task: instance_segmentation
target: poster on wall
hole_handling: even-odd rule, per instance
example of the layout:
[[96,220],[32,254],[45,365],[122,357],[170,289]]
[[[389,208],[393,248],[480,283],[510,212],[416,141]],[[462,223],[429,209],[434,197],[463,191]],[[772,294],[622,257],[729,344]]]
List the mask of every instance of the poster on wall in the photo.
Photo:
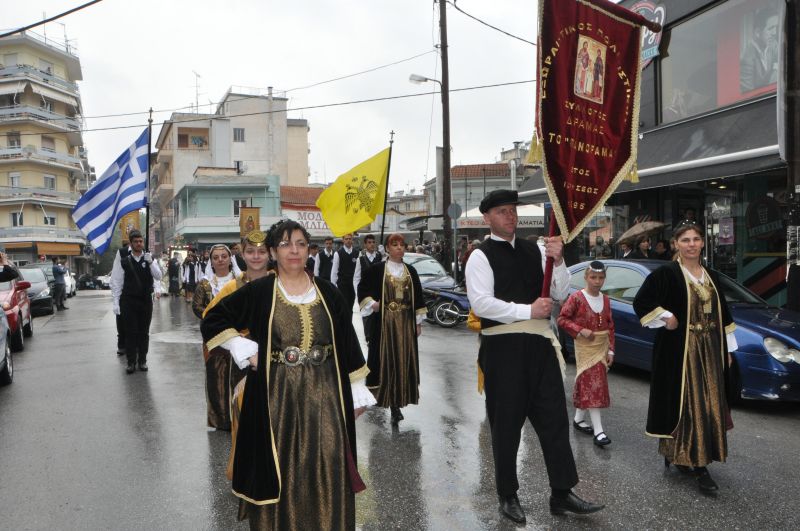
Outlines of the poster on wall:
[[734,245],[735,241],[734,226],[734,220],[730,217],[723,218],[720,218],[719,224],[718,245]]
[[260,215],[259,213],[260,207],[240,207],[239,219],[240,231],[240,235],[242,238],[254,230],[260,230]]

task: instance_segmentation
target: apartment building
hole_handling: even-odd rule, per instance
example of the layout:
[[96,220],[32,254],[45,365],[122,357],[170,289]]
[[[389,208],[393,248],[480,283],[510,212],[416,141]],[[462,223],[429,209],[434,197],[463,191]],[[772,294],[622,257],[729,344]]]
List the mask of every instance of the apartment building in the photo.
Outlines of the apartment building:
[[88,189],[91,172],[88,164],[82,136],[81,101],[77,81],[82,79],[81,64],[76,52],[69,44],[59,43],[32,32],[23,32],[0,40],[0,245],[16,263],[22,264],[56,256],[68,256],[73,271],[79,272],[89,267],[84,255],[85,239],[74,223],[70,214],[82,191]]

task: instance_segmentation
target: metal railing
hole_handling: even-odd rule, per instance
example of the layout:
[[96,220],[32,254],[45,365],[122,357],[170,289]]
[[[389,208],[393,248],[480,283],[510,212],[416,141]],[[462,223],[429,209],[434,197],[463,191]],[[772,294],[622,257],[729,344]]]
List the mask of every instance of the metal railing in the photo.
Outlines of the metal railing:
[[42,43],[63,53],[65,53],[77,58],[78,56],[78,51],[76,46],[67,40],[64,42],[47,37],[47,35],[40,34],[29,30],[21,32],[21,34],[32,38]]
[[34,146],[28,146],[24,147],[14,147],[0,148],[0,161],[7,160],[12,160],[25,159],[43,162],[54,163],[65,165],[71,168],[82,169],[81,163],[81,159],[72,155],[58,152],[48,152]]
[[[85,241],[85,237],[79,230],[67,229],[46,226],[38,227],[25,226],[21,227],[13,227],[0,229],[0,238],[29,238],[46,236],[52,238],[64,238]],[[28,219],[26,215],[25,219]]]
[[7,107],[0,107],[0,122],[22,120],[34,120],[54,125],[66,129],[78,131],[81,129],[81,122],[79,118],[62,115],[43,108],[29,105],[16,105]]
[[34,187],[22,187],[0,186],[0,199],[5,198],[36,199],[43,199],[56,200],[73,203],[77,202],[80,197],[80,193],[54,190],[46,188]]
[[48,84],[63,88],[74,93],[75,95],[79,95],[79,89],[77,84],[56,76],[51,73],[41,70],[33,66],[24,64],[20,65],[6,65],[0,69],[0,78],[11,77],[25,77],[34,78]]

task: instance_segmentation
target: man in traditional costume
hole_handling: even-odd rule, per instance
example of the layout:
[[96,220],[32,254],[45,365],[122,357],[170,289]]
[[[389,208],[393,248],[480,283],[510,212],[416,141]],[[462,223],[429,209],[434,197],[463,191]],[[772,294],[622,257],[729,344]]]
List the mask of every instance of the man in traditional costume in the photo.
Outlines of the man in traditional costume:
[[352,306],[356,299],[354,285],[354,277],[356,265],[358,261],[358,253],[353,245],[353,235],[348,233],[342,237],[342,245],[333,256],[333,262],[331,272],[331,282],[336,285],[344,296],[346,301]]
[[492,233],[472,254],[466,268],[467,291],[472,308],[481,319],[481,341],[478,363],[483,376],[487,413],[491,430],[496,482],[500,513],[518,523],[525,522],[525,514],[518,500],[517,455],[523,424],[528,418],[538,434],[551,485],[550,510],[552,514],[576,513],[585,514],[601,510],[603,506],[582,500],[571,490],[579,481],[569,440],[569,429],[559,347],[549,323],[553,302],[551,298],[540,297],[544,278],[543,270],[546,257],[552,257],[555,263],[551,292],[556,299],[565,299],[569,285],[569,273],[563,262],[563,243],[559,237],[544,239],[544,253],[536,242],[516,238],[518,193],[510,190],[493,190],[481,202],[479,208]]
[[729,365],[729,354],[738,348],[734,333],[735,328],[717,273],[702,266],[700,255],[704,245],[702,229],[690,220],[674,231],[679,258],[661,266],[647,277],[635,297],[633,307],[643,326],[658,329],[653,349],[650,395],[646,431],[647,435],[659,438],[659,453],[664,456],[666,468],[673,464],[684,472],[692,472],[697,476],[699,489],[707,493],[717,492],[718,488],[706,467],[713,461],[725,462],[727,455],[727,430],[733,427],[726,394]]
[[330,282],[334,257],[333,244],[333,238],[327,237],[324,241],[324,248],[318,253],[314,271],[314,276],[322,278]]
[[145,372],[149,370],[146,361],[149,348],[149,329],[152,318],[154,283],[161,280],[161,270],[149,252],[144,252],[144,241],[141,233],[134,229],[129,233],[130,251],[123,259],[118,253],[112,268],[111,281],[114,314],[121,317],[124,329],[125,351],[127,358],[126,373],[131,374],[136,371],[138,361],[138,370]]
[[[357,300],[361,300],[359,293],[359,286],[362,279],[365,278],[367,271],[373,266],[382,263],[383,259],[383,255],[377,248],[375,237],[371,234],[367,234],[363,240],[364,247],[361,252],[356,265],[353,282],[354,290],[357,295]],[[370,341],[372,327],[371,320],[375,319],[377,314],[373,314],[363,317],[363,325],[366,341]]]
[[417,404],[419,397],[419,360],[417,339],[421,332],[421,323],[427,312],[418,275],[414,267],[404,263],[405,244],[402,234],[392,234],[387,238],[386,247],[389,256],[387,262],[379,262],[369,268],[358,287],[361,312],[369,324],[368,365],[370,371],[366,384],[375,396],[379,406],[390,408],[392,424],[397,424],[404,418],[400,409],[409,404]]

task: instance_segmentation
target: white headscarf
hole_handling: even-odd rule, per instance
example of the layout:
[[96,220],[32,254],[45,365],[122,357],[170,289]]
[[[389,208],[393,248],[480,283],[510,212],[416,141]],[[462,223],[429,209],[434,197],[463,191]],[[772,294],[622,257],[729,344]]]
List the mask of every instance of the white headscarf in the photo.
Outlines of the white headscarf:
[[[204,273],[204,278],[206,278],[211,286],[212,292],[212,297],[216,296],[225,284],[230,280],[238,277],[242,273],[235,258],[229,248],[223,244],[214,244],[209,251],[209,258]],[[225,277],[217,277],[213,269],[211,256],[214,250],[223,248],[228,252],[232,267],[232,271]]]

